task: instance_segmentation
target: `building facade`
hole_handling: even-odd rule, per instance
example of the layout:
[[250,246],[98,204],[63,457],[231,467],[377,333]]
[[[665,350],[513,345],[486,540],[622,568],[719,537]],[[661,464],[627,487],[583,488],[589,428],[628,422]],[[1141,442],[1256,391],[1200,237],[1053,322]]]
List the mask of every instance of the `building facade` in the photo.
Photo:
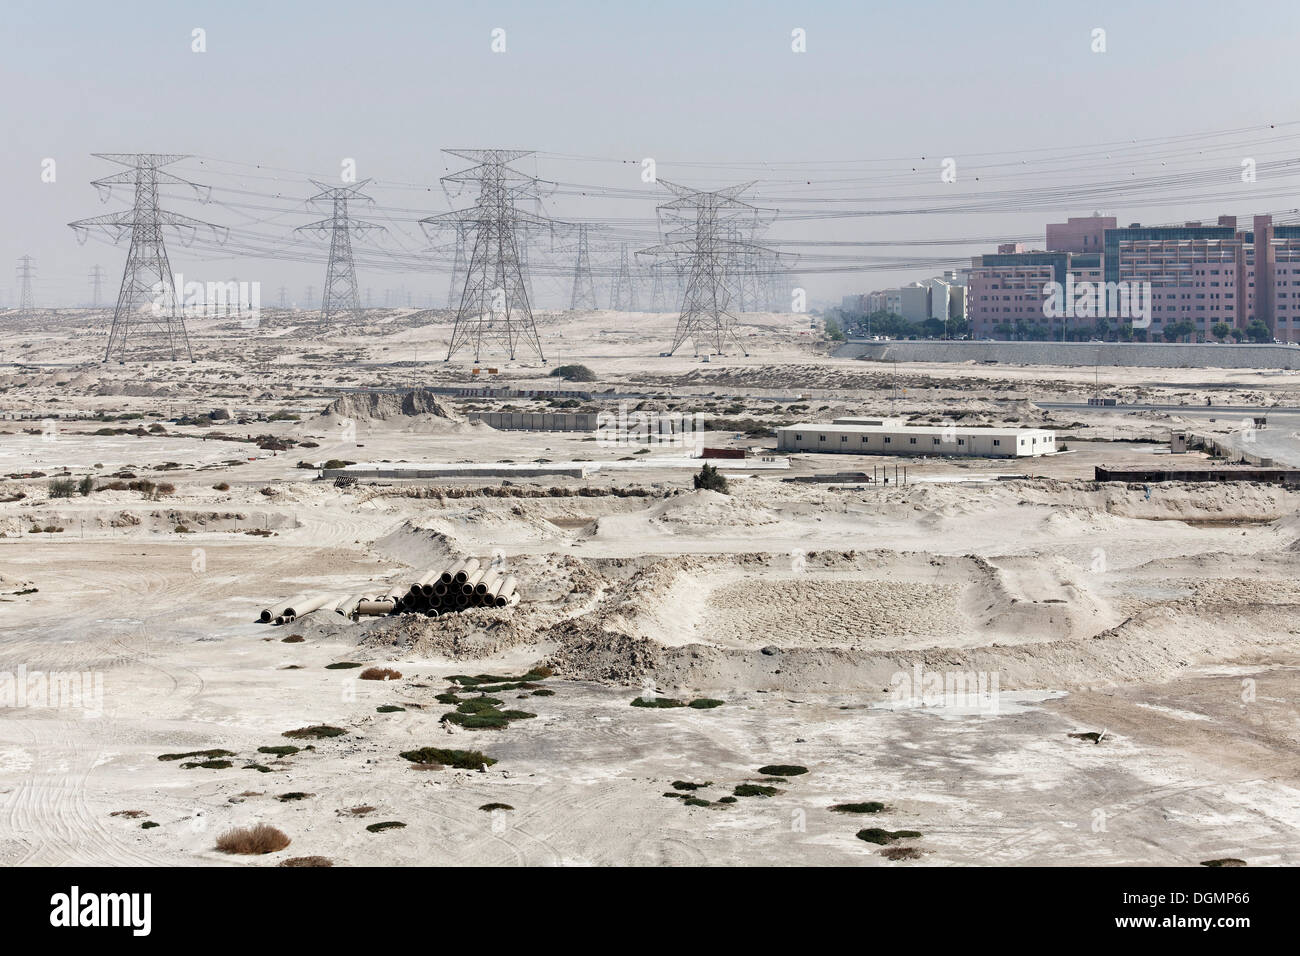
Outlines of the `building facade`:
[[891,424],[860,424],[844,422],[798,424],[776,429],[779,451],[894,456],[905,457],[936,456],[987,457],[992,458],[1029,457],[1055,453],[1055,433],[1045,429],[944,426],[911,426]]
[[1300,226],[1274,224],[1269,216],[1254,216],[1251,230],[1239,230],[1236,217],[1222,215],[1213,226],[1191,221],[1180,226],[1115,226],[1115,218],[1095,216],[1047,225],[1047,251],[1005,251],[973,258],[966,307],[973,338],[996,338],[1036,332],[1049,338],[1077,337],[1101,328],[1113,331],[1130,321],[1131,316],[1049,315],[1049,282],[1100,283],[1150,284],[1150,325],[1141,330],[1148,339],[1161,340],[1164,329],[1176,323],[1189,323],[1195,340],[1215,341],[1224,326],[1242,333],[1258,320],[1274,340],[1300,343]]

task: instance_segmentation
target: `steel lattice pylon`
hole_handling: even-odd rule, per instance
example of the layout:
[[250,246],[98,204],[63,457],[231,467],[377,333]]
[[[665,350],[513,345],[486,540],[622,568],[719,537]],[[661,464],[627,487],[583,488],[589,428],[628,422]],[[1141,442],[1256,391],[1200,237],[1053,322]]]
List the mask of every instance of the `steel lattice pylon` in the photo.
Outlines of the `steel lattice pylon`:
[[598,309],[598,305],[589,256],[588,227],[585,223],[578,226],[578,245],[570,307],[573,311]]
[[28,318],[33,317],[35,310],[32,283],[35,274],[34,259],[28,255],[23,255],[18,261],[17,273],[20,281],[20,292],[19,313],[21,317]]
[[159,187],[167,184],[189,187],[207,199],[205,188],[165,171],[163,167],[189,157],[182,154],[119,154],[101,153],[92,155],[129,168],[121,172],[92,182],[106,200],[113,186],[130,185],[135,189],[133,209],[69,223],[83,242],[90,228],[102,228],[113,234],[115,242],[129,234],[131,241],[104,360],[108,362],[116,350],[119,361],[126,361],[128,347],[142,338],[169,354],[172,361],[181,355],[194,361],[164,242],[163,228],[175,228],[192,236],[201,228],[221,233],[217,226],[160,208]]
[[631,266],[627,244],[620,245],[620,256],[618,269],[615,275],[611,291],[611,310],[617,311],[632,312],[638,311],[638,300],[635,279]]
[[673,227],[666,232],[667,241],[637,254],[663,256],[678,265],[686,279],[681,312],[670,352],[675,352],[689,338],[697,355],[703,345],[714,354],[723,354],[729,341],[743,352],[745,348],[735,330],[735,317],[729,307],[741,291],[747,275],[756,274],[759,262],[774,270],[779,264],[780,255],[767,248],[736,236],[752,234],[774,218],[776,212],[749,205],[737,197],[753,184],[743,184],[712,191],[695,190],[662,180],[658,180],[677,197],[659,208],[663,220]]
[[533,197],[537,181],[511,168],[508,164],[531,154],[529,150],[443,150],[479,165],[444,178],[444,182],[475,183],[480,191],[474,207],[420,220],[424,228],[466,227],[473,238],[446,361],[466,347],[472,347],[475,365],[479,363],[483,352],[495,342],[513,361],[524,344],[545,364],[545,359],[529,301],[521,241],[521,232],[530,227],[550,227],[550,221],[519,209],[516,201]]
[[339,187],[331,186],[311,180],[321,191],[307,201],[329,205],[331,217],[299,227],[295,231],[313,233],[323,238],[327,233],[330,238],[330,248],[322,304],[322,323],[327,324],[335,317],[359,318],[361,313],[351,241],[353,233],[362,235],[371,230],[383,230],[382,226],[351,219],[349,213],[349,200],[372,201],[359,191],[370,180]]

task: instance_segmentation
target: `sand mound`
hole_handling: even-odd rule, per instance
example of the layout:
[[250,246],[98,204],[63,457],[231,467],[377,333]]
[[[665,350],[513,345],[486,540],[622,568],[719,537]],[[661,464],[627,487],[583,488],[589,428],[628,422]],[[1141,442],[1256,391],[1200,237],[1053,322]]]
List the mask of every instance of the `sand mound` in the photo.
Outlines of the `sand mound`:
[[333,402],[322,412],[322,416],[333,416],[360,421],[385,421],[413,417],[442,419],[452,424],[464,424],[467,420],[435,397],[434,393],[427,389],[419,388],[403,394],[371,392],[360,392],[341,396]]

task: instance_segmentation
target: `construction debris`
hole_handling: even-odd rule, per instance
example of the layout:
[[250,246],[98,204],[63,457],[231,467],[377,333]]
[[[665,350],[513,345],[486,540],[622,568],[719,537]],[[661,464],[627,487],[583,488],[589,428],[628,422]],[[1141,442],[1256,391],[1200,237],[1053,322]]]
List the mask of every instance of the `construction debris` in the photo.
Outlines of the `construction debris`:
[[508,607],[520,601],[516,576],[503,573],[490,565],[484,567],[477,558],[459,559],[441,570],[432,569],[410,584],[398,583],[381,592],[344,595],[320,593],[300,595],[262,610],[259,619],[262,623],[285,624],[314,611],[330,610],[354,620],[359,617],[412,613],[435,617],[479,607]]

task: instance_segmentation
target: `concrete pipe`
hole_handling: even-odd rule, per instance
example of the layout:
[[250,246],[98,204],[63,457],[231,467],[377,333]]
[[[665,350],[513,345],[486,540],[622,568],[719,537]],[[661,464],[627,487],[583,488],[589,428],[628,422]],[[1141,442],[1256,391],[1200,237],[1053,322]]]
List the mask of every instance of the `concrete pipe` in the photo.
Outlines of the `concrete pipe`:
[[468,606],[469,599],[469,595],[463,592],[455,595],[455,606],[459,609]]
[[359,603],[357,609],[357,613],[361,615],[384,615],[392,613],[395,606],[395,601],[384,599],[382,600],[364,601]]
[[463,585],[471,575],[477,571],[480,566],[479,561],[475,558],[468,558],[465,562],[463,567],[457,571],[454,577],[455,582]]
[[395,601],[407,591],[407,585],[400,583],[396,583],[386,590],[378,600],[390,600]]
[[330,596],[325,593],[318,593],[304,600],[300,600],[285,609],[284,614],[289,617],[299,617],[318,609],[328,603]]
[[296,595],[288,600],[265,609],[261,612],[262,622],[268,622],[288,614],[292,614],[297,605],[304,604],[309,601],[312,595],[305,593]]
[[449,584],[453,582],[456,576],[464,567],[466,562],[463,558],[455,562],[446,570],[441,574],[440,579],[444,584]]
[[444,597],[448,592],[448,584],[440,580],[433,587],[433,595],[438,598]]
[[508,575],[502,583],[496,594],[497,599],[503,598],[508,601],[512,594],[514,594],[517,588],[517,578],[513,575]]
[[469,594],[474,592],[477,585],[483,577],[485,572],[481,570],[476,570],[462,583],[461,587],[462,593]]
[[336,613],[346,616],[351,616],[355,611],[358,604],[363,600],[369,600],[365,595],[353,594],[341,601],[335,609]]
[[499,572],[495,570],[489,569],[480,579],[475,586],[475,593],[480,596],[483,596],[494,593],[496,587],[501,580],[501,576]]

